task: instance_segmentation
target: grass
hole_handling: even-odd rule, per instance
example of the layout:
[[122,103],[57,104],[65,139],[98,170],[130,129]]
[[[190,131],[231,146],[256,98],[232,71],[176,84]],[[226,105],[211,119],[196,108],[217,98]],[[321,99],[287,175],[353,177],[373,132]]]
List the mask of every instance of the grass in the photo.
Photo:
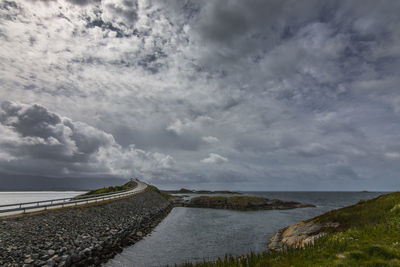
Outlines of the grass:
[[161,191],[156,187],[152,185],[148,185],[146,189],[146,190],[150,190],[154,191],[162,196],[167,200],[170,200],[172,197],[173,196],[169,194]]
[[93,190],[79,196],[81,198],[88,197],[99,194],[110,193],[122,191],[127,190],[132,188],[128,186],[109,186],[111,187],[106,187],[99,189]]
[[330,233],[319,239],[313,246],[309,246],[304,249],[289,249],[284,252],[266,252],[258,254],[252,254],[242,257],[237,258],[228,256],[215,262],[206,262],[195,264],[188,263],[180,266],[185,267],[224,267],[231,266],[244,267],[285,266],[400,266],[400,193],[396,192],[378,197],[372,200],[362,201],[355,205],[329,212],[313,219],[317,222],[339,222],[341,226],[336,229],[325,229]]

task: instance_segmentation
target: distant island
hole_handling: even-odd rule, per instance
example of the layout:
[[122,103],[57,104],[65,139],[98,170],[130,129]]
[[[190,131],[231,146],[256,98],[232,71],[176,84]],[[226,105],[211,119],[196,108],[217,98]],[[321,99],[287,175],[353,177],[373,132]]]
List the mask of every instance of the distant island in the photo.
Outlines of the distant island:
[[161,190],[161,192],[171,194],[243,194],[239,192],[238,192],[222,190],[223,191],[218,191],[200,190],[192,190],[184,188],[182,188],[178,190]]
[[286,209],[290,209],[308,207],[316,207],[311,204],[305,204],[297,202],[292,201],[288,201],[276,199],[271,199],[259,197],[247,196],[236,196],[232,197],[216,196],[201,196],[186,200],[182,197],[175,197],[171,200],[175,206],[187,207],[204,208],[225,209],[245,211],[263,210]]

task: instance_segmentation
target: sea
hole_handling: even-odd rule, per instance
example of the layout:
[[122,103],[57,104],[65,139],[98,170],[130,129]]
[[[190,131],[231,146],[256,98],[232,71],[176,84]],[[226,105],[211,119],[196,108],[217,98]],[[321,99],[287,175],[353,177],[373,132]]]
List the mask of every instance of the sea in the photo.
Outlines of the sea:
[[38,201],[55,199],[68,198],[73,197],[86,192],[80,191],[17,191],[9,192],[5,191],[1,192],[0,190],[0,206],[9,204],[22,203]]
[[288,210],[240,211],[178,207],[173,209],[167,217],[154,229],[152,233],[134,245],[126,248],[113,259],[104,265],[108,267],[134,266],[135,267],[172,266],[189,262],[213,261],[228,254],[238,256],[266,251],[269,240],[279,229],[319,215],[332,210],[355,204],[361,200],[374,198],[387,192],[241,192],[247,195],[297,201],[303,203],[315,204],[316,208],[304,208]]

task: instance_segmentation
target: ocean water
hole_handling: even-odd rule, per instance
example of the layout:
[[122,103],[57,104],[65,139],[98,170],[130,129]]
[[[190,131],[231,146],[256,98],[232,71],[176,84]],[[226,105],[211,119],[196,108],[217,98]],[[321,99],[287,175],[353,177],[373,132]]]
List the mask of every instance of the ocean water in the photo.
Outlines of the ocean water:
[[254,252],[266,251],[268,242],[277,230],[293,224],[316,216],[331,210],[354,204],[360,200],[373,198],[385,193],[379,192],[243,192],[247,195],[250,195],[309,203],[318,206],[314,208],[305,208],[289,210],[251,211],[244,212],[238,211],[179,207],[173,209],[169,215],[156,227],[152,233],[136,244],[123,250],[123,252],[108,262],[104,266],[129,266],[139,267],[162,266],[207,260],[214,260],[227,254],[238,256]]
[[17,192],[0,192],[0,205],[12,204],[46,200],[65,198],[73,197],[85,193],[81,191],[19,191]]

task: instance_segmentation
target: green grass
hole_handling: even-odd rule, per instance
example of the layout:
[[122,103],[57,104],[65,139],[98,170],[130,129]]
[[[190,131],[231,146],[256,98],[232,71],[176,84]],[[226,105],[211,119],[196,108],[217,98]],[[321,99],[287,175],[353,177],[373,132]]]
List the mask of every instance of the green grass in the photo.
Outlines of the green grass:
[[154,191],[162,196],[167,200],[169,200],[172,196],[170,194],[160,191],[157,187],[152,185],[148,185],[148,188],[147,186],[146,190],[150,190]]
[[116,192],[127,190],[132,188],[128,186],[111,186],[109,187],[105,187],[103,188],[90,191],[80,196],[82,197],[86,196],[90,196],[100,194]]
[[266,252],[258,254],[253,254],[238,258],[227,256],[214,262],[206,262],[195,264],[190,263],[182,265],[182,267],[220,267],[235,266],[239,267],[290,266],[400,266],[400,193],[396,192],[378,197],[378,198],[366,201],[360,201],[358,204],[341,209],[329,212],[313,219],[318,222],[339,222],[341,226],[336,229],[325,229],[330,233],[318,240],[315,244],[304,249],[289,249],[284,252]]

